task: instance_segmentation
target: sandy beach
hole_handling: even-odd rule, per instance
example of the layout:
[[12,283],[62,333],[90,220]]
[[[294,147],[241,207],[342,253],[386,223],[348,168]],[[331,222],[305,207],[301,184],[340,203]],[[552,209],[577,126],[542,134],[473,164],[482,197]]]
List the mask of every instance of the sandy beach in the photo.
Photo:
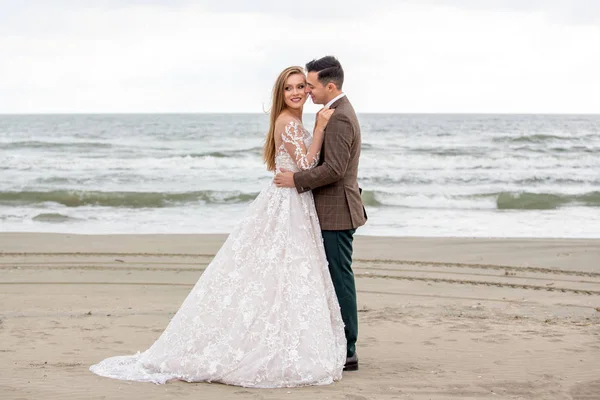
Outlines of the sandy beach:
[[162,386],[101,378],[87,371],[90,365],[108,356],[132,354],[146,349],[159,335],[223,242],[225,235],[85,235],[21,233],[0,233],[0,399],[340,399],[355,400],[378,399],[600,399],[600,240],[501,239],[356,237],[354,270],[357,278],[360,326],[358,348],[361,370],[344,374],[343,380],[330,386],[272,390],[255,390],[217,384],[172,382]]

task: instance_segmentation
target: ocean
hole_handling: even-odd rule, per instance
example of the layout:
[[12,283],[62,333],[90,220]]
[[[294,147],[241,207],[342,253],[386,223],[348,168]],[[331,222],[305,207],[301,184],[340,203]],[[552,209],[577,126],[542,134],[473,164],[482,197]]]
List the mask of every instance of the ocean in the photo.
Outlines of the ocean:
[[[249,204],[273,177],[261,161],[261,150],[268,123],[267,114],[96,114],[92,115],[0,115],[0,232],[134,233],[228,233],[244,215]],[[494,115],[358,114],[364,137],[358,177],[370,221],[357,234],[391,236],[516,237],[600,238],[600,115]],[[314,116],[305,115],[305,126],[313,127]]]

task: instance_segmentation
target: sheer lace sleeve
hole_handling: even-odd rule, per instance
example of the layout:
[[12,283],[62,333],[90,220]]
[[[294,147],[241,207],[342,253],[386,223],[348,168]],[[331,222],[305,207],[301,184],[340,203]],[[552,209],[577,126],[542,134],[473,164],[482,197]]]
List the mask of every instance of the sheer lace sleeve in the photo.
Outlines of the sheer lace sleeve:
[[307,170],[317,166],[319,159],[322,143],[313,142],[307,151],[304,141],[304,131],[298,122],[290,121],[285,127],[284,132],[281,134],[284,146],[286,150],[295,161],[298,167],[302,170]]

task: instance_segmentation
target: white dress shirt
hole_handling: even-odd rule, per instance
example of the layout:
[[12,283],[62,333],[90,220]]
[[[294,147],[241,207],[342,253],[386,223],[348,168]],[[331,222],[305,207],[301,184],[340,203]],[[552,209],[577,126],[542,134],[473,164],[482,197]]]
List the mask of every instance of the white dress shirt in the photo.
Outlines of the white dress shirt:
[[345,96],[345,92],[344,94],[343,92],[328,102],[325,106],[325,108],[330,108],[333,103]]

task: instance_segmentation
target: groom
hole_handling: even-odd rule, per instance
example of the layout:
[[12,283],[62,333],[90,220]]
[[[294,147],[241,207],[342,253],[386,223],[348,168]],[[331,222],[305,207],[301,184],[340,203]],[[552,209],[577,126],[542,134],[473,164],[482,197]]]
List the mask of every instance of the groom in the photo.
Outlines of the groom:
[[319,163],[315,169],[298,172],[282,172],[275,177],[275,183],[281,187],[295,187],[299,193],[312,190],[322,232],[330,272],[341,309],[347,343],[347,357],[344,371],[358,371],[358,358],[356,352],[356,343],[358,332],[358,321],[355,282],[352,267],[352,251],[353,235],[357,228],[365,224],[367,219],[357,181],[357,175],[361,145],[360,127],[354,109],[342,90],[344,75],[342,66],[334,56],[327,56],[320,59],[311,61],[306,65],[307,73],[307,92],[311,97],[313,102],[335,110],[327,125]]

